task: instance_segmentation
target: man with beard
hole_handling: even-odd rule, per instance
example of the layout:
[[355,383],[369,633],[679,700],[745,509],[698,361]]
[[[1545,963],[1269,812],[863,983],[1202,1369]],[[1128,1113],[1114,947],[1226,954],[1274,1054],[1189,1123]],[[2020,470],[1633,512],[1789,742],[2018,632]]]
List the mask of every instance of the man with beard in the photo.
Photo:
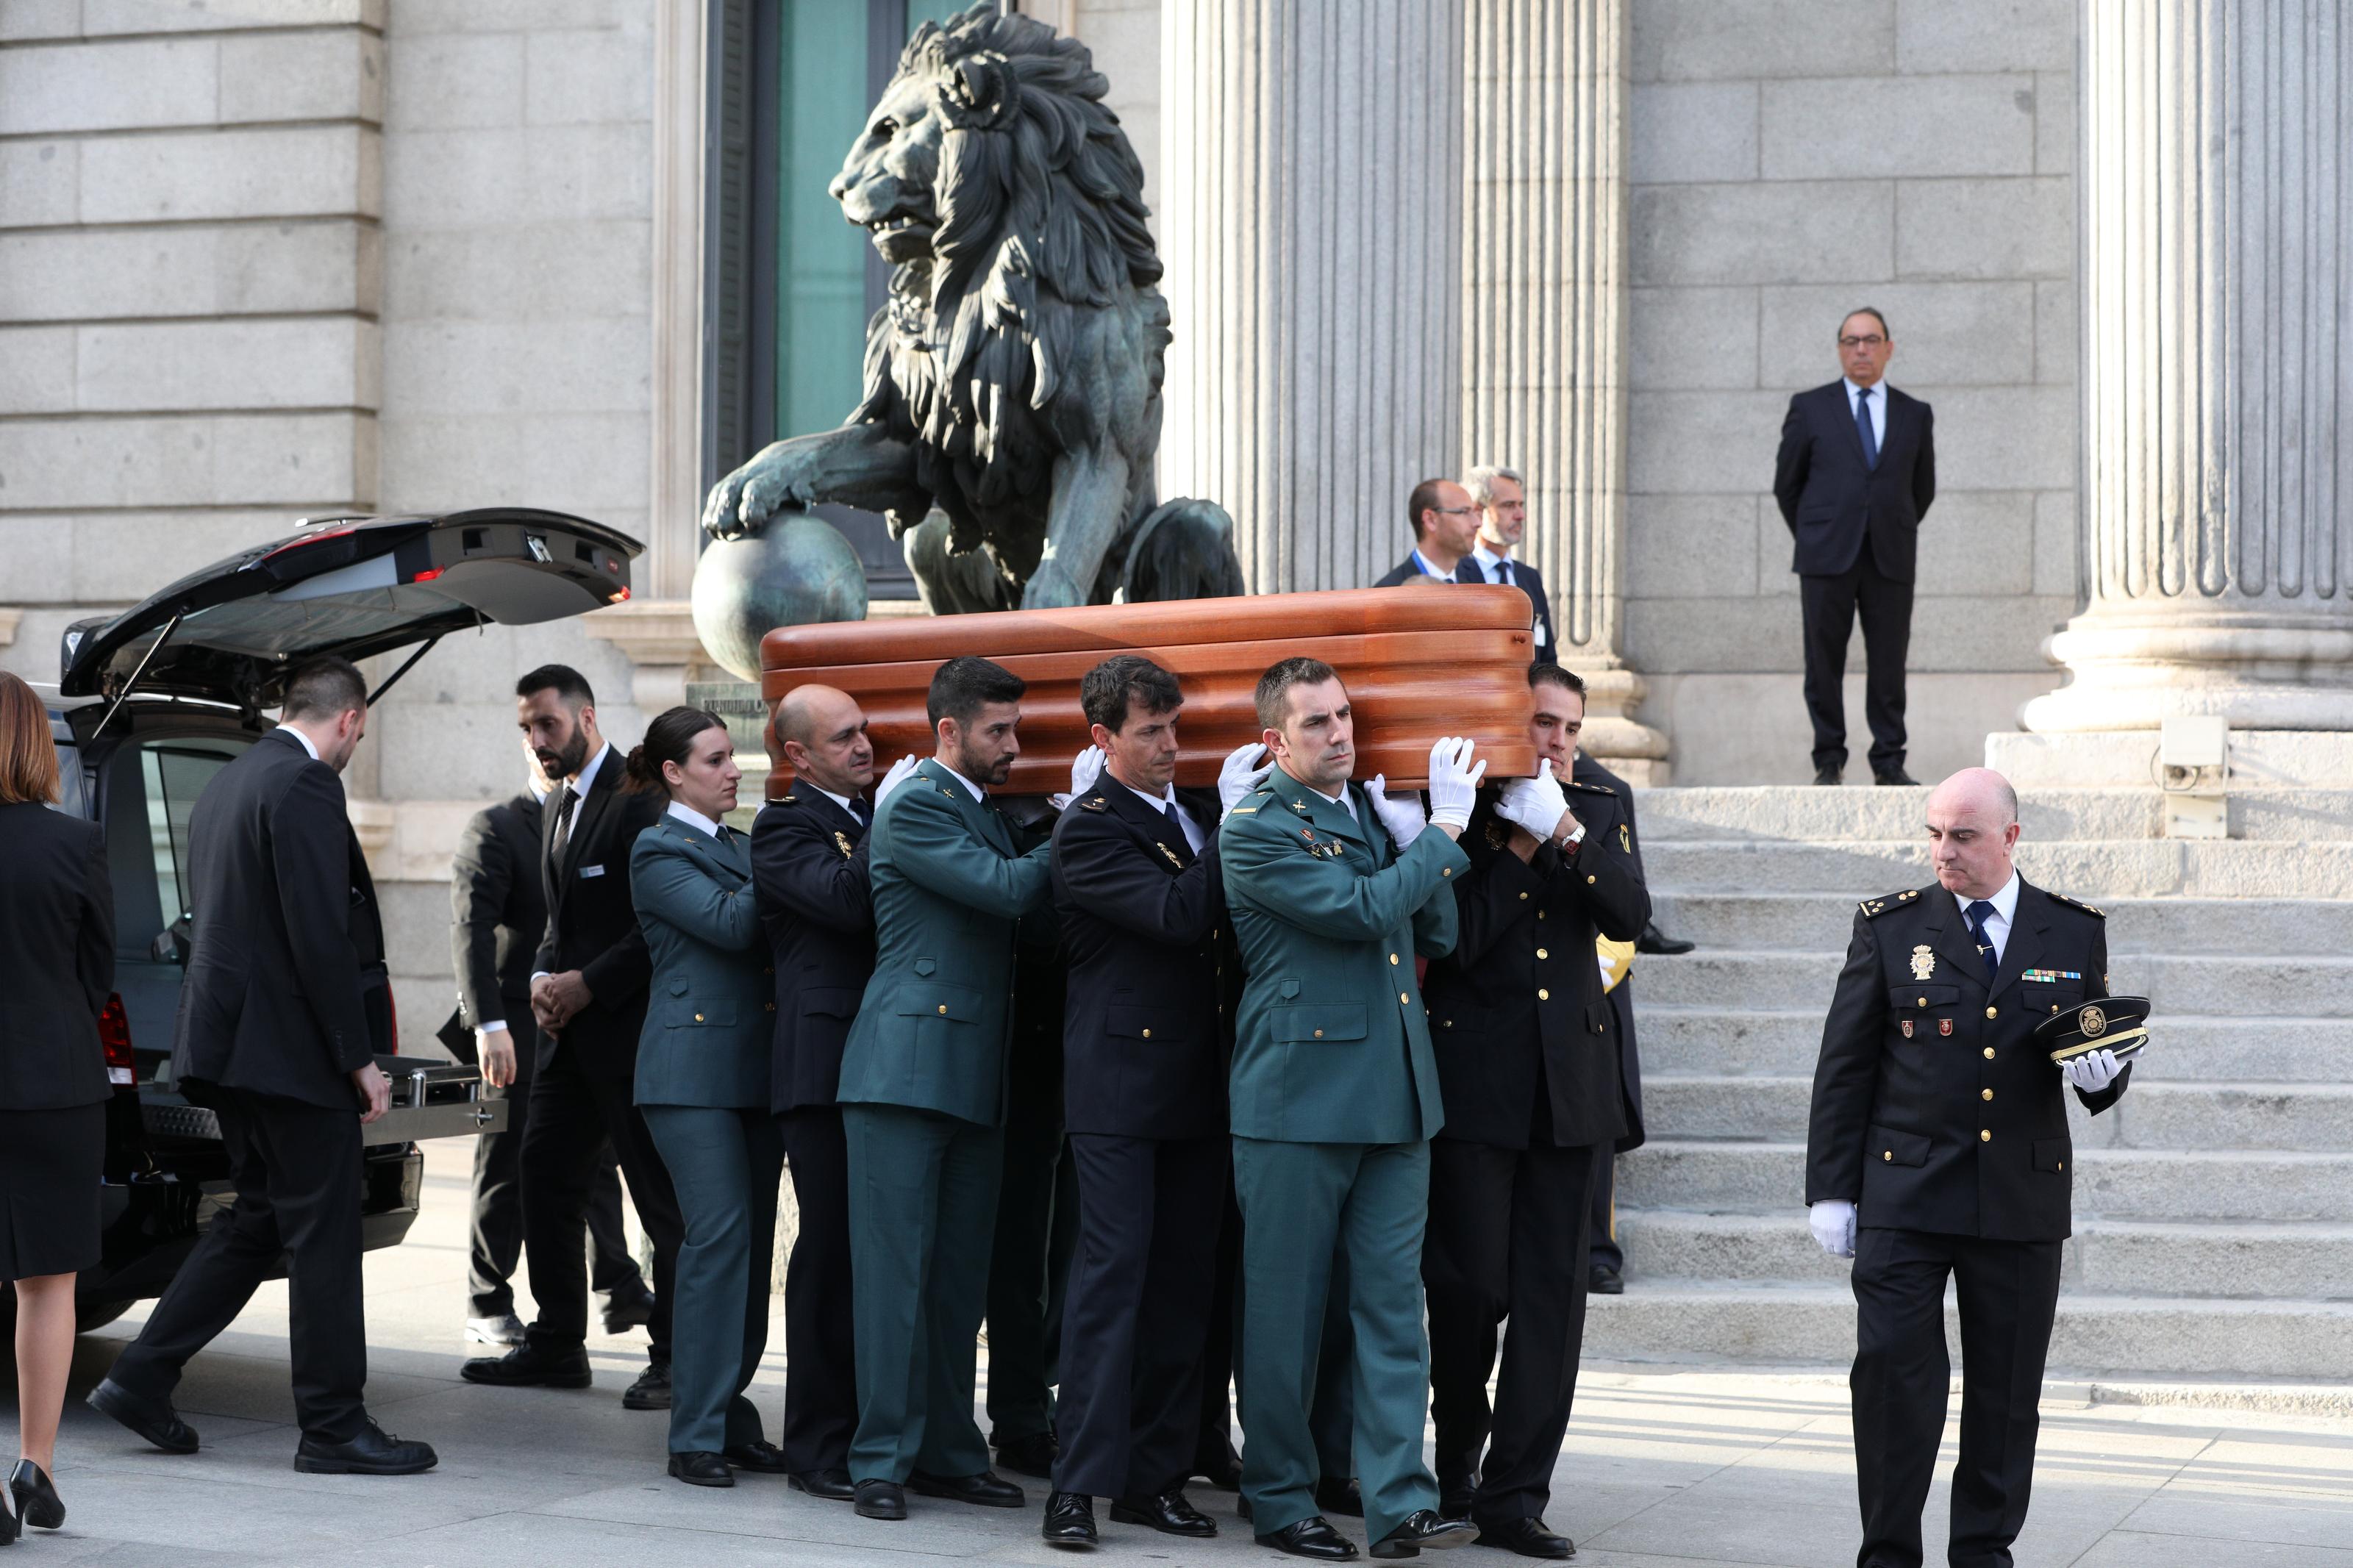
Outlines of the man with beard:
[[1001,1171],[1006,1070],[1017,921],[1050,901],[1050,839],[1022,833],[989,801],[987,790],[1010,776],[1025,682],[989,660],[962,656],[941,666],[926,697],[937,750],[881,803],[866,844],[876,933],[876,959],[844,1050],[839,1089],[847,1146],[859,1417],[848,1457],[858,1513],[870,1519],[905,1519],[905,1490],[991,1507],[1021,1507],[1024,1492],[995,1473],[973,1413],[976,1356]]
[[623,1396],[628,1409],[661,1409],[669,1406],[671,1289],[682,1224],[673,1188],[632,1096],[651,962],[635,912],[628,865],[634,840],[665,810],[660,795],[621,790],[622,760],[598,729],[593,692],[584,677],[566,666],[548,665],[529,672],[517,682],[518,721],[543,771],[562,789],[548,807],[540,862],[550,914],[531,981],[531,1006],[542,1034],[521,1161],[525,1237],[538,1314],[523,1343],[501,1357],[469,1360],[460,1375],[478,1384],[586,1388],[593,1380],[585,1350],[588,1282],[579,1241],[602,1149],[609,1140],[654,1252],[656,1299],[648,1325],[649,1364]]

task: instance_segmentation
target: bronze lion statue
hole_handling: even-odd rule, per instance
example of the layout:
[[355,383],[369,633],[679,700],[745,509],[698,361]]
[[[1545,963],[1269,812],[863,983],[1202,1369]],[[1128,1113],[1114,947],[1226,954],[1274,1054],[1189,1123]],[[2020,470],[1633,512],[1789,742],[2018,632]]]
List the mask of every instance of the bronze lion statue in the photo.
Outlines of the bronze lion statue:
[[828,191],[894,268],[888,301],[869,324],[861,402],[839,428],[776,441],[715,486],[705,502],[703,529],[722,540],[750,536],[778,512],[828,501],[885,512],[926,602],[935,613],[1241,594],[1229,517],[1208,501],[1156,502],[1154,473],[1169,317],[1142,195],[1143,172],[1085,47],[1037,21],[980,4],[946,23],[919,27]]

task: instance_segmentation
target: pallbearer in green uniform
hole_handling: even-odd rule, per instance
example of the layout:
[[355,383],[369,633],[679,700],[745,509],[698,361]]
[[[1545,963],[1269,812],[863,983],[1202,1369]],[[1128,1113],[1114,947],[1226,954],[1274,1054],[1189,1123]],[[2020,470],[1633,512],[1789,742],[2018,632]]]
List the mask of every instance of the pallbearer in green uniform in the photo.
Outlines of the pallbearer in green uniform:
[[1430,819],[1417,803],[1349,783],[1355,761],[1348,692],[1329,665],[1295,658],[1270,668],[1256,689],[1257,711],[1276,771],[1226,816],[1219,847],[1229,907],[1248,972],[1229,1081],[1236,1188],[1244,1220],[1241,1415],[1246,1436],[1242,1486],[1261,1542],[1298,1556],[1343,1561],[1356,1552],[1316,1510],[1318,1461],[1308,1419],[1335,1246],[1345,1251],[1353,1334],[1354,1452],[1373,1556],[1398,1557],[1471,1541],[1470,1525],[1440,1518],[1436,1482],[1421,1458],[1429,1364],[1419,1268],[1428,1205],[1430,1137],[1442,1125],[1438,1080],[1413,960],[1451,951],[1458,920],[1450,883],[1470,862],[1454,840],[1468,822],[1483,763],[1472,769],[1469,742],[1442,741],[1431,751]]
[[874,1519],[904,1519],[903,1489],[987,1506],[1021,1507],[1023,1491],[995,1475],[973,1414],[977,1331],[982,1319],[999,1183],[1016,921],[1050,900],[1050,840],[1030,840],[987,801],[987,785],[1004,782],[1016,757],[1022,681],[989,660],[960,657],[941,666],[926,700],[938,749],[880,800],[867,845],[877,944],[876,962],[844,1051],[839,1088],[848,1153],[858,1422],[848,1457],[858,1513]]

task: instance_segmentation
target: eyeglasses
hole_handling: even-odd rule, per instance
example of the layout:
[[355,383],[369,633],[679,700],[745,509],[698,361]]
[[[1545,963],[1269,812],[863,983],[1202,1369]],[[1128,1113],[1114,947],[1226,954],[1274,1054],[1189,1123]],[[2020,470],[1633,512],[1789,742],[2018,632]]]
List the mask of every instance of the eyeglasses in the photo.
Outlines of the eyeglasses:
[[1440,507],[1427,509],[1447,515],[1473,515],[1479,509],[1475,507],[1469,507],[1458,509],[1445,508]]
[[1843,336],[1837,341],[1842,349],[1852,350],[1860,347],[1875,349],[1884,345],[1888,341],[1885,337],[1874,334],[1867,336]]

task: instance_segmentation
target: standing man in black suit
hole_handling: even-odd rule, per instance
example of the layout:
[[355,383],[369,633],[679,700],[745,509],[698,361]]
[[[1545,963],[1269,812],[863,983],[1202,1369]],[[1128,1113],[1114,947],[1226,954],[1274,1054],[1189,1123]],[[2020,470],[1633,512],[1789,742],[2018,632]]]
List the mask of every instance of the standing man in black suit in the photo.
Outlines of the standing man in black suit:
[[[1597,961],[1596,936],[1631,942],[1651,907],[1619,797],[1602,786],[1556,782],[1551,771],[1567,763],[1566,721],[1583,712],[1582,681],[1548,663],[1529,672],[1539,776],[1483,793],[1461,841],[1472,865],[1452,882],[1460,931],[1453,952],[1430,963],[1425,991],[1447,1122],[1431,1142],[1430,1207],[1422,1258],[1430,1339],[1431,1409],[1442,1513],[1479,1523],[1482,1542],[1534,1557],[1568,1558],[1575,1548],[1541,1518],[1571,1409],[1585,1318],[1591,1191],[1612,1145],[1627,1130],[1616,1026]],[[1494,1406],[1486,1392],[1505,1318]]]
[[172,1061],[182,1092],[216,1115],[238,1201],[208,1227],[135,1339],[89,1402],[166,1452],[194,1453],[198,1436],[174,1413],[169,1400],[187,1361],[226,1329],[283,1258],[289,1280],[293,1391],[301,1436],[294,1467],[313,1473],[411,1474],[434,1467],[434,1449],[385,1434],[364,1408],[366,1355],[362,1270],[362,1127],[385,1113],[390,1088],[374,1056],[393,1047],[381,912],[338,778],[365,731],[367,685],[353,664],[332,656],[305,661],[288,675],[280,725],[216,774],[198,797],[189,826],[192,944],[180,996]]
[[1408,505],[1409,525],[1415,543],[1402,562],[1375,583],[1375,586],[1398,586],[1419,578],[1443,583],[1482,580],[1461,575],[1461,569],[1475,547],[1482,512],[1464,488],[1449,479],[1434,479],[1420,481],[1410,493]]
[[1514,584],[1522,587],[1532,599],[1535,617],[1532,663],[1554,662],[1558,658],[1544,580],[1534,564],[1513,558],[1523,540],[1526,522],[1525,481],[1519,471],[1500,466],[1483,465],[1472,468],[1461,487],[1478,510],[1477,529],[1471,552],[1457,564],[1457,581]]
[[1845,374],[1841,380],[1793,395],[1782,432],[1774,480],[1775,499],[1795,542],[1793,571],[1800,575],[1805,652],[1804,690],[1814,734],[1815,784],[1837,785],[1848,757],[1841,684],[1852,627],[1861,618],[1866,658],[1866,717],[1873,737],[1869,759],[1878,784],[1914,784],[1904,768],[1906,747],[1905,672],[1913,602],[1917,527],[1932,505],[1936,489],[1932,409],[1883,381],[1894,344],[1883,314],[1868,306],[1846,316],[1837,338]]
[[[771,1100],[786,1148],[799,1219],[786,1276],[787,1380],[782,1444],[791,1485],[814,1496],[849,1501],[853,1496],[847,1454],[857,1419],[847,1148],[837,1092],[842,1053],[874,963],[875,942],[866,842],[873,810],[863,795],[875,777],[867,718],[852,698],[832,687],[797,687],[780,701],[773,721],[778,752],[795,777],[791,793],[764,807],[754,823],[751,849],[754,885],[771,949],[776,1012]],[[886,789],[913,771],[904,760],[886,781]]]
[[1949,1562],[2007,1566],[2028,1510],[2044,1365],[2059,1292],[2074,1169],[2065,1091],[2071,1088],[2094,1116],[2117,1102],[2131,1073],[2106,1049],[2052,1063],[2036,1026],[2110,995],[2104,917],[2099,910],[2023,883],[2012,866],[2019,829],[2016,794],[2000,773],[1975,767],[1954,774],[1929,795],[1926,816],[1935,882],[1862,900],[1824,1029],[1813,1089],[1805,1189],[1812,1234],[1827,1253],[1852,1258],[1859,1344],[1850,1380],[1862,1532],[1858,1568],[1921,1568],[1922,1516],[1946,1423],[1949,1382],[1943,1309],[1948,1279],[1957,1285],[1963,1379],[1957,1458],[1951,1491]]
[[[540,1038],[529,1004],[531,973],[546,927],[546,903],[540,865],[544,799],[552,787],[527,740],[523,747],[531,781],[526,792],[477,812],[463,829],[452,868],[452,956],[459,991],[459,1007],[438,1034],[455,1058],[480,1067],[486,1097],[511,1100],[509,1127],[477,1140],[470,1251],[468,1339],[484,1344],[516,1345],[525,1341],[510,1283],[522,1249],[520,1162]],[[654,1303],[627,1245],[616,1159],[607,1144],[593,1184],[587,1216],[593,1288],[606,1295],[605,1327],[611,1333],[649,1321]]]
[[1105,764],[1094,789],[1078,795],[1054,828],[1053,883],[1069,965],[1063,1050],[1065,1123],[1077,1170],[1080,1232],[1064,1308],[1060,1447],[1041,1531],[1049,1542],[1091,1545],[1097,1538],[1091,1500],[1112,1498],[1112,1518],[1181,1536],[1208,1537],[1217,1530],[1183,1495],[1200,1418],[1200,1379],[1229,1173],[1224,1074],[1229,1058],[1223,904],[1215,845],[1217,798],[1181,798],[1174,786],[1182,691],[1176,677],[1139,655],[1119,655],[1099,665],[1083,679],[1081,702]]
[[468,1361],[460,1375],[477,1384],[585,1388],[593,1382],[585,1350],[588,1280],[579,1241],[601,1151],[609,1140],[654,1252],[656,1301],[649,1323],[649,1365],[623,1395],[628,1409],[668,1408],[671,1289],[683,1226],[673,1187],[633,1099],[635,1066],[651,965],[632,899],[628,857],[637,837],[666,809],[660,795],[621,790],[622,760],[597,728],[593,692],[585,678],[566,666],[548,665],[529,672],[517,682],[518,721],[547,777],[564,785],[543,825],[540,858],[549,917],[532,974],[530,1003],[542,1037],[522,1157],[524,1228],[538,1314],[525,1342],[501,1357]]

